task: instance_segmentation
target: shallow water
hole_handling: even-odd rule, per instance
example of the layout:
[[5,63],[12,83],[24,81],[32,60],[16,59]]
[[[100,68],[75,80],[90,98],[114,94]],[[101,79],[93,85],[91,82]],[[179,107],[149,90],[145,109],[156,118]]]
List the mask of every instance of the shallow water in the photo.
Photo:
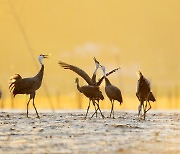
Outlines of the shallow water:
[[26,112],[0,112],[0,153],[108,153],[112,152],[117,153],[121,152],[126,153],[180,153],[180,111],[166,112],[156,112],[150,111],[147,115],[146,120],[139,120],[137,117],[137,113],[129,111],[125,112],[115,111],[115,119],[107,118],[109,115],[109,111],[104,111],[105,119],[102,119],[100,115],[96,118],[89,119],[92,113],[91,111],[85,121],[84,117],[85,111],[66,111],[53,113],[47,112],[40,112],[40,119],[36,119],[36,115],[33,111],[29,114],[30,118],[26,118]]

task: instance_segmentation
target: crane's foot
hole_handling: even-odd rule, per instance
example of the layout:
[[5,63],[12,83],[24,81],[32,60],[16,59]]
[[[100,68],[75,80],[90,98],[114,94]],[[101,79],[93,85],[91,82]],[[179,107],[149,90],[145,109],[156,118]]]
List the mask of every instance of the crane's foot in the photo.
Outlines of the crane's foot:
[[146,120],[145,116],[144,118],[143,116],[143,120]]
[[26,117],[29,118],[28,114],[26,114]]
[[82,119],[86,120],[87,118],[87,116],[86,116]]
[[145,120],[146,116],[143,114],[139,116],[140,121],[141,120]]
[[41,116],[37,115],[37,118],[40,119],[40,117]]
[[103,115],[101,115],[104,120],[105,116],[102,114]]

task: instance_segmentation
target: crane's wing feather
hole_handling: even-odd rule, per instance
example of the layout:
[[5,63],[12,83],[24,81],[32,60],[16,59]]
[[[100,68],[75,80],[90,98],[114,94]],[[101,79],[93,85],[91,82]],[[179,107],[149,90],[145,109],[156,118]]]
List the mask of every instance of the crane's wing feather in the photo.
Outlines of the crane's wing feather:
[[9,88],[11,93],[13,94],[15,87],[16,83],[18,82],[16,81],[22,80],[22,77],[18,74],[16,74],[10,78],[9,83]]
[[24,78],[24,79],[17,81],[17,83],[15,85],[15,90],[14,88],[15,92],[15,93],[20,94],[27,94],[32,92],[36,90],[35,86],[36,82],[36,81],[32,79],[34,78]]
[[28,94],[36,90],[36,80],[33,79],[35,78],[26,78],[22,79],[22,77],[18,74],[17,74],[11,78],[9,84],[9,88],[11,93],[15,96],[17,94]]
[[148,91],[146,92],[150,91],[150,83],[145,77],[141,77],[138,81],[137,86],[137,92],[144,91]]
[[103,100],[104,98],[104,96],[103,96],[101,91],[99,87],[98,86],[86,85],[87,86],[82,86],[81,88],[84,95],[87,97],[93,99],[91,98],[99,99]]
[[81,69],[77,67],[63,62],[59,61],[59,65],[65,69],[67,69],[71,70],[76,73],[80,76],[90,85],[92,85],[93,84],[91,79],[86,72]]
[[[108,76],[113,73],[120,69],[120,67],[116,68],[111,71],[107,73],[106,72],[106,76]],[[100,86],[102,82],[105,77],[104,76],[100,78],[97,83],[97,86]]]
[[148,99],[148,101],[152,101],[152,102],[156,101],[156,100],[152,92],[150,92]]

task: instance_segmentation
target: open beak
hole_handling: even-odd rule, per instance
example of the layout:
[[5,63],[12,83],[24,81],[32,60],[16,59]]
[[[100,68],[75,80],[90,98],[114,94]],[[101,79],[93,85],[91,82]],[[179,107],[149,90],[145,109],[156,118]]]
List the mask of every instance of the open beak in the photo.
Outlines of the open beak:
[[98,62],[94,56],[93,60],[96,61],[94,62],[100,64],[99,61]]
[[142,73],[139,71],[136,72],[136,73],[139,78],[142,76]]
[[48,58],[50,56],[48,55],[43,55],[44,58]]
[[99,64],[99,68],[102,68],[104,66],[100,65]]

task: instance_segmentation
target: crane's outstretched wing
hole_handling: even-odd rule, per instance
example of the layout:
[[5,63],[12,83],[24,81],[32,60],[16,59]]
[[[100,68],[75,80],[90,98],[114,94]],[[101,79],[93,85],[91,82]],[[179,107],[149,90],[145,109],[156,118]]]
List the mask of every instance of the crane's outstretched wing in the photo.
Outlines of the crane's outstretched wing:
[[84,79],[89,85],[93,85],[92,79],[90,78],[86,72],[81,69],[77,67],[63,62],[59,61],[59,65],[65,69],[67,69],[71,70],[76,73]]
[[[116,68],[111,71],[107,73],[106,72],[106,76],[108,76],[113,73],[120,69],[120,67]],[[103,77],[105,76],[101,77],[98,81],[96,85],[99,86],[100,86],[100,85],[105,77]]]

